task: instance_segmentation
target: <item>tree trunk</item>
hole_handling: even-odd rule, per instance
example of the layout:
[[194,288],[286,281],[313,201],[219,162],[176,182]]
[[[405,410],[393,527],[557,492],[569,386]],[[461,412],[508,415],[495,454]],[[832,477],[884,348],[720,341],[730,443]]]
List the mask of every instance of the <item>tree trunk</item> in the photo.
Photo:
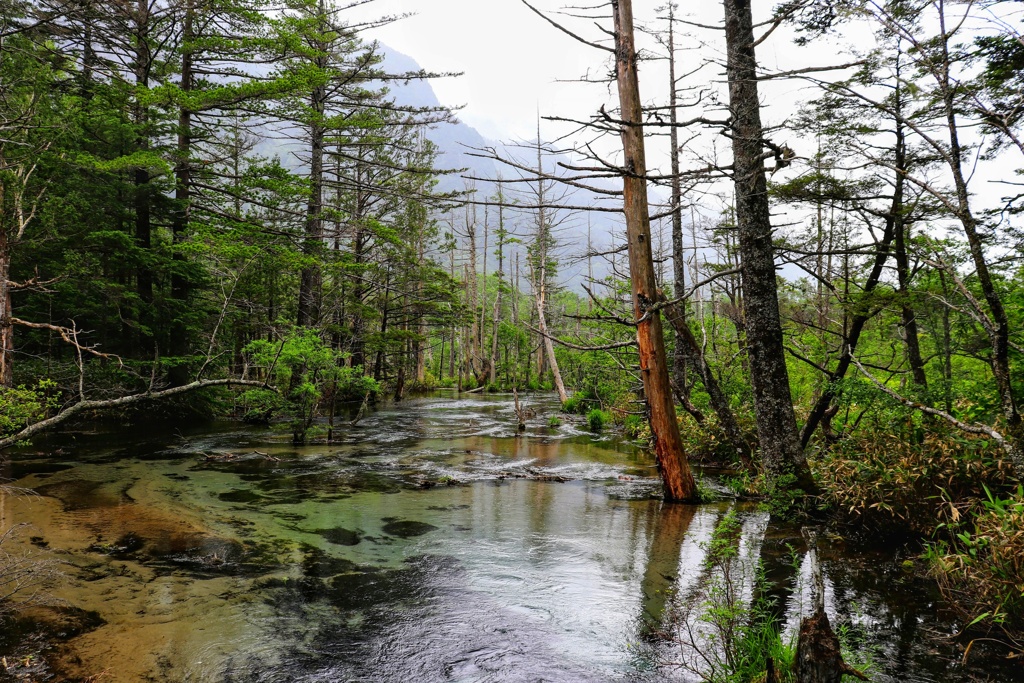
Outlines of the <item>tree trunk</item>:
[[492,385],[496,383],[496,370],[498,354],[498,345],[502,287],[503,277],[504,249],[505,235],[503,217],[503,200],[501,193],[499,180],[499,202],[498,228],[497,233],[498,239],[497,252],[498,264],[496,292],[492,317],[492,335],[489,365],[490,373],[489,381]]
[[[674,281],[673,290],[674,297],[681,297],[685,291],[686,271],[683,246],[681,208],[681,186],[677,121],[677,88],[675,66],[674,39],[674,5],[671,1],[668,6],[669,31],[668,35],[669,81],[670,86],[669,99],[671,181],[672,240]],[[673,361],[673,380],[680,394],[688,399],[689,395],[686,368],[688,354],[683,334],[677,325]],[[679,302],[677,315],[672,316],[674,326],[677,319],[685,327],[686,302]]]
[[568,399],[567,393],[561,375],[560,369],[555,358],[553,343],[548,331],[545,310],[546,300],[545,287],[543,283],[543,267],[540,279],[540,290],[536,297],[536,307],[538,318],[538,327],[542,336],[543,354],[542,358],[546,358],[552,374],[555,388],[561,402],[565,403]]
[[804,455],[797,429],[785,356],[777,289],[772,231],[763,158],[763,140],[750,0],[724,0],[732,142],[734,154],[734,178],[743,285],[744,318],[750,373],[761,454],[766,474],[772,483],[785,482],[785,477],[793,476],[796,480],[785,485],[811,492],[817,489]]
[[665,485],[665,499],[675,501],[693,500],[696,496],[696,485],[687,461],[677,423],[670,383],[660,315],[649,310],[659,298],[652,255],[650,222],[645,178],[646,166],[631,0],[611,0],[615,32],[616,72],[622,123],[620,132],[624,154],[624,202],[634,313],[636,318],[640,365],[649,411],[649,418],[656,456]]
[[[13,387],[13,378],[14,328],[11,320],[13,315],[9,277],[11,256],[7,226],[0,225],[0,387]],[[0,182],[0,208],[3,208],[3,186]],[[0,216],[0,222],[5,219]]]
[[[139,167],[134,170],[135,243],[146,255],[152,249],[152,231],[150,173],[146,167]],[[152,59],[149,42],[149,7],[146,0],[138,0],[135,21],[133,74],[140,98],[148,87],[149,69]],[[152,331],[153,271],[145,258],[136,270],[136,291],[142,304],[138,322]],[[135,105],[135,124],[137,128],[137,143],[140,151],[149,150],[148,109],[137,99]],[[140,332],[139,336],[144,350],[148,353],[152,348],[152,332]]]
[[[186,237],[190,211],[190,168],[192,112],[184,105],[179,111],[177,150],[175,173],[175,197],[176,205],[172,218],[173,244],[178,247]],[[183,272],[184,255],[176,248],[171,256],[175,264],[171,274],[171,298],[178,304],[170,328],[169,355],[180,358],[188,353],[187,329],[182,318],[187,310],[188,281]],[[193,59],[191,42],[194,38],[193,30],[194,8],[192,0],[186,0],[182,31],[182,50],[181,89],[185,92],[191,91],[193,86]],[[180,360],[167,372],[171,386],[182,386],[188,381],[188,367]]]
[[[309,126],[310,173],[309,177],[310,185],[302,247],[303,254],[307,261],[301,270],[298,301],[297,322],[298,326],[314,326],[319,323],[321,314],[322,280],[320,257],[323,245],[323,196],[324,172],[325,128],[321,122],[326,106],[327,94],[325,85],[317,85],[310,91],[309,108],[315,113],[314,120]],[[315,58],[316,66],[322,70],[328,66],[326,53]],[[323,14],[327,10],[321,1],[318,13]],[[318,45],[321,51],[326,52],[326,45]]]
[[[426,350],[429,332],[425,312],[421,309],[416,312],[417,326],[417,335],[414,346],[415,378],[421,389],[426,378],[427,356]],[[425,253],[423,228],[421,224],[417,250],[419,263],[423,265]],[[424,299],[424,282],[422,277],[417,277],[416,287],[417,295],[417,301],[421,306]]]
[[543,177],[540,130],[538,121],[537,137],[538,211],[537,253],[537,263],[534,281],[534,289],[538,326],[542,336],[541,343],[542,349],[538,357],[538,383],[543,379],[545,359],[552,373],[554,385],[561,402],[565,403],[568,398],[554,351],[553,343],[548,332],[546,316],[546,301],[548,269],[548,245],[550,238],[550,227],[546,211],[547,193]]
[[948,41],[950,35],[946,30],[944,6],[939,2],[942,58],[938,76],[949,135],[949,150],[946,156],[953,177],[957,200],[958,216],[966,235],[977,278],[992,319],[985,325],[992,346],[991,365],[1008,430],[1014,441],[1024,441],[1024,423],[1019,413],[1013,391],[1009,358],[1009,322],[1003,303],[992,279],[984,252],[984,245],[978,231],[978,222],[973,214],[970,202],[970,194],[963,171],[963,151],[960,145],[957,118],[956,87],[951,81],[949,73],[950,58]]
[[[363,373],[366,374],[365,342],[365,333],[366,323],[363,311],[363,300],[366,290],[365,280],[359,276],[364,272],[360,269],[356,271],[357,276],[352,288],[352,298],[351,349],[350,367],[354,368],[359,367],[363,368]],[[352,243],[352,256],[353,262],[357,269],[364,261],[365,242],[366,238],[364,230],[357,222]]]
[[386,346],[386,334],[388,329],[390,284],[390,268],[385,274],[384,296],[381,313],[380,335],[381,341],[381,346],[377,352],[375,358],[374,370],[373,377],[375,381],[379,381],[383,378],[384,364],[384,357]]
[[909,299],[910,293],[910,273],[909,260],[906,248],[906,240],[909,227],[901,215],[895,227],[895,254],[899,292],[901,300],[901,320],[903,328],[907,353],[907,359],[911,369],[913,382],[921,391],[927,391],[927,377],[925,371],[925,365],[921,351],[916,316],[914,309]]

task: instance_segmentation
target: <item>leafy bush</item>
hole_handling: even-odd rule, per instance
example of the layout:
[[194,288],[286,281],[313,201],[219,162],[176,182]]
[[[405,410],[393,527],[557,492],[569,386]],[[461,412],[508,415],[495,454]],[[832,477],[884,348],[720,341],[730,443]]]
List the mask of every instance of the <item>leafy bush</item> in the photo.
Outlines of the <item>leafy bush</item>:
[[642,416],[633,414],[627,414],[624,419],[623,426],[624,433],[628,438],[640,440],[645,440],[650,437],[649,423]]
[[598,432],[602,431],[606,423],[610,420],[610,416],[606,412],[599,409],[593,409],[587,414],[587,418],[590,431],[594,432]]
[[250,403],[245,403],[248,417],[268,421],[276,413],[282,413],[289,419],[295,443],[303,443],[317,416],[317,408],[327,394],[332,401],[361,400],[368,394],[375,395],[380,392],[379,383],[363,374],[362,368],[346,367],[343,362],[346,356],[327,345],[312,329],[301,329],[279,341],[255,340],[244,349],[251,357],[251,364],[273,374],[272,380],[280,387],[288,387],[284,396],[276,399],[261,391],[247,392],[246,397]]
[[568,413],[585,414],[590,410],[614,404],[620,392],[616,392],[610,385],[603,384],[596,386],[587,386],[575,391],[571,397],[563,404],[563,411]]
[[549,427],[554,428],[561,426],[561,419],[554,415],[550,417],[548,424]]
[[[999,488],[1011,475],[1012,466],[988,440],[964,436],[959,433],[932,433],[920,443],[911,443],[897,435],[876,431],[862,438],[841,441],[824,457],[812,460],[812,466],[823,489],[822,502],[855,520],[877,528],[897,528],[929,536],[941,522],[953,521],[955,506],[961,502],[984,499],[986,486]],[[952,501],[954,508],[942,504],[943,500]]]
[[585,405],[585,403],[579,392],[576,392],[567,399],[562,405],[562,411],[566,413],[575,414],[582,412],[581,407]]
[[1024,623],[1024,485],[1018,484],[1017,488],[1004,497],[996,497],[986,487],[984,499],[965,514],[955,514],[946,527],[949,533],[948,540],[938,540],[927,547],[925,556],[944,593],[972,620],[972,625],[985,621],[998,626],[1021,627]]
[[434,375],[430,370],[425,370],[423,381],[412,380],[407,383],[407,391],[411,393],[418,393],[433,390],[439,386],[437,378]]
[[[742,464],[735,449],[725,436],[714,412],[710,410],[705,410],[703,426],[687,413],[679,414],[677,420],[685,451],[689,459],[700,462],[728,464],[740,467]],[[733,413],[740,425],[741,432],[746,435],[756,434],[753,414],[739,410]]]
[[243,411],[242,416],[243,421],[253,424],[269,424],[275,415],[285,408],[286,402],[283,396],[278,392],[266,389],[254,389],[243,392],[239,401]]
[[32,387],[21,385],[16,388],[0,387],[0,435],[6,436],[16,433],[30,424],[45,418],[49,412],[57,408],[58,398],[56,382],[48,379],[41,379]]

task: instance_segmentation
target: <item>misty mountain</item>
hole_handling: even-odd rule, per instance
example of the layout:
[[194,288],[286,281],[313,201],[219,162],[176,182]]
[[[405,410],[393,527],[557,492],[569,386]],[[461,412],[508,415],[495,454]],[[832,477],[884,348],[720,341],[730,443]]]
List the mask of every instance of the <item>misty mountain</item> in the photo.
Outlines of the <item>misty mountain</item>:
[[[466,169],[462,173],[444,176],[438,186],[443,191],[464,190],[468,181],[476,187],[475,197],[481,201],[495,194],[496,184],[485,180],[469,180],[465,178],[496,179],[500,176],[507,181],[504,192],[525,207],[531,203],[528,185],[517,181],[524,175],[521,171],[493,159],[476,156],[485,148],[493,149],[503,158],[514,159],[523,166],[535,166],[537,153],[529,148],[531,142],[499,141],[489,140],[467,123],[460,122],[435,125],[428,135],[440,151],[437,166],[444,169]],[[605,253],[615,244],[623,243],[624,231],[621,215],[607,212],[572,210],[554,211],[553,234],[559,244],[556,250],[560,263],[559,279],[564,285],[577,287],[585,281],[588,270],[586,257],[589,230],[591,249]],[[429,107],[459,103],[440,103],[428,79],[420,79],[391,85],[391,94],[400,105]],[[552,193],[558,203],[577,207],[610,206],[609,197],[577,188],[569,192],[555,186]],[[385,55],[384,68],[390,73],[414,73],[422,69],[413,58],[381,45]],[[506,223],[520,239],[528,240],[533,229],[533,212],[525,209],[506,211]],[[590,262],[595,278],[602,278],[610,271],[610,265],[604,258],[596,257]],[[558,162],[571,164],[569,156],[544,156],[544,168],[551,173],[559,172]],[[477,220],[480,225],[484,217],[484,207],[477,207]],[[491,253],[489,263],[492,268],[495,260]],[[610,183],[608,187],[617,188],[617,183]],[[495,219],[492,215],[490,220],[493,227]]]

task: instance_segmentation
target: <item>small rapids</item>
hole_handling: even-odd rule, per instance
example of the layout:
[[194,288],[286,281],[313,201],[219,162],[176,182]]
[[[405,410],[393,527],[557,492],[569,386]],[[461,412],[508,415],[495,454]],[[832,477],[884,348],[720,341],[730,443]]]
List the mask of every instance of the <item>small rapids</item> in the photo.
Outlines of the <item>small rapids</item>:
[[[715,526],[729,508],[738,510],[742,523],[740,551],[748,578],[759,559],[782,586],[782,620],[791,633],[810,598],[798,529],[772,526],[756,508],[728,501],[700,506],[664,506],[651,454],[611,434],[590,434],[582,421],[560,414],[560,426],[548,426],[558,404],[549,397],[525,397],[538,416],[519,434],[510,396],[416,398],[369,414],[355,426],[337,428],[335,443],[294,447],[280,431],[224,423],[165,433],[131,431],[66,434],[17,453],[0,475],[34,494],[0,494],[0,532],[19,522],[32,524],[15,538],[28,552],[60,560],[67,579],[52,590],[64,607],[41,607],[0,638],[0,651],[18,647],[35,628],[44,632],[45,663],[38,680],[307,682],[696,681],[700,678],[679,665],[686,657],[680,614],[700,608],[708,576],[704,552]],[[835,538],[824,546],[827,607],[878,682],[958,683],[975,680],[1024,681],[1020,672],[990,667],[979,677],[959,665],[961,653],[947,637],[959,629],[928,586],[901,570],[902,551],[854,548]]]

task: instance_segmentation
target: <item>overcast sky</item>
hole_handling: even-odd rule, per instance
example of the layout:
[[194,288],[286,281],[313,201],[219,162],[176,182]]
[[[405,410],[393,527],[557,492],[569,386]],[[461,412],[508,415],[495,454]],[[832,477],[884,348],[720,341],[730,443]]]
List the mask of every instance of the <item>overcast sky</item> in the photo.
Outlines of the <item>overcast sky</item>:
[[[576,43],[544,22],[518,0],[377,0],[367,8],[377,14],[399,14],[413,11],[415,15],[368,33],[390,47],[415,59],[423,68],[434,71],[455,71],[464,73],[461,77],[436,80],[431,84],[442,103],[453,106],[465,105],[459,116],[489,138],[501,139],[511,136],[531,137],[538,107],[542,114],[575,111],[600,97],[601,87],[559,83],[558,79],[575,80],[589,69],[600,68],[605,54]],[[538,5],[550,10],[562,4],[538,0]]]
[[[535,137],[536,117],[554,115],[580,119],[595,113],[601,104],[617,102],[616,92],[603,85],[576,83],[583,75],[601,79],[610,69],[609,54],[581,44],[546,23],[519,0],[378,0],[356,10],[366,16],[414,13],[409,17],[365,34],[411,57],[427,70],[463,72],[461,77],[434,80],[431,84],[443,105],[464,106],[458,117],[494,140],[531,139]],[[677,37],[680,72],[693,62],[721,56],[720,32],[693,29],[694,35]],[[664,63],[648,62],[641,65],[641,92],[645,100],[666,103],[667,73]],[[774,37],[757,48],[760,62],[769,69],[807,57],[793,50],[787,36]],[[696,11],[689,17],[701,23],[719,24],[723,10],[720,2],[700,3],[695,11],[692,3],[681,3],[677,16]],[[664,22],[656,22],[656,11],[666,0],[636,0],[634,9],[637,23],[663,28]],[[583,5],[587,2],[560,0],[530,0],[532,4],[557,19],[557,11],[568,4]],[[573,29],[596,42],[604,37],[592,21],[569,20]],[[783,87],[790,92],[772,94],[772,101],[786,100],[790,105],[800,96],[793,84]],[[546,122],[542,123],[545,140],[569,129]],[[703,80],[719,80],[722,69],[713,66],[702,73]],[[774,2],[761,2],[754,8],[762,13],[771,12]],[[648,155],[652,165],[659,165],[657,143]],[[650,39],[638,34],[638,45],[656,47]],[[608,4],[594,0],[604,11]]]

